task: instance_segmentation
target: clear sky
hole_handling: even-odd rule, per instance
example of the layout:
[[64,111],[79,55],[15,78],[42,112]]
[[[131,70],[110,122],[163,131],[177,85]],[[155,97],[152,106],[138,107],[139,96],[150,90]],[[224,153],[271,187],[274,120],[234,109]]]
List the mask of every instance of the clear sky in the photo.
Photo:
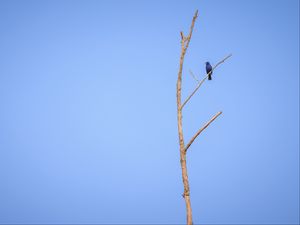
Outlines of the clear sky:
[[214,71],[212,81],[205,83],[185,108],[183,122],[186,141],[213,115],[220,110],[224,112],[191,146],[187,157],[194,219],[195,224],[244,224],[299,224],[299,2],[295,0],[250,0],[246,1],[224,0],[175,1],[171,0],[131,1],[19,1],[1,0],[0,8],[0,223],[178,223],[185,223],[185,205],[182,196],[183,188],[180,169],[176,111],[176,85],[180,48],[180,31],[187,33],[195,9],[200,11],[184,66],[183,99],[191,92],[196,84],[188,72],[190,68],[200,79],[204,76],[206,60],[214,64],[231,52],[232,57]]

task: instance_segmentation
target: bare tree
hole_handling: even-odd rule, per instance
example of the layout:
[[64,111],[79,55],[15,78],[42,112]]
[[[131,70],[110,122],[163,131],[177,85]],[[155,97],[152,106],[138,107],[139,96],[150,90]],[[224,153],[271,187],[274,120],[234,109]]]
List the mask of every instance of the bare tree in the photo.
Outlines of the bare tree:
[[180,32],[181,38],[181,50],[179,66],[177,85],[177,112],[178,132],[179,136],[180,156],[180,160],[182,172],[182,176],[184,188],[184,191],[182,195],[185,200],[186,205],[187,223],[189,225],[193,225],[192,216],[192,210],[190,196],[190,192],[186,160],[186,155],[187,151],[191,145],[202,131],[206,129],[218,116],[222,114],[221,111],[217,113],[201,128],[200,128],[190,140],[186,146],[184,143],[184,139],[182,123],[182,111],[184,107],[188,102],[191,98],[197,91],[207,78],[213,71],[218,66],[231,56],[231,54],[227,56],[215,65],[210,73],[206,74],[206,75],[200,82],[190,70],[190,72],[195,79],[198,83],[195,89],[182,104],[181,98],[182,80],[182,74],[184,59],[187,50],[191,39],[194,27],[195,22],[198,16],[198,9],[195,13],[190,27],[189,33],[186,37],[182,31]]

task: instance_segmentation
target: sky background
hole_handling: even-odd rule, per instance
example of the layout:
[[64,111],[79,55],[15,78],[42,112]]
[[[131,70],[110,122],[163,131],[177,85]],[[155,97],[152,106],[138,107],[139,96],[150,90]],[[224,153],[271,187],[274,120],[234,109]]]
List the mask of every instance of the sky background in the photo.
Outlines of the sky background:
[[212,81],[205,82],[183,111],[183,123],[186,142],[208,120],[220,109],[224,113],[202,133],[190,148],[187,156],[194,224],[299,224],[299,2],[295,0],[252,0],[245,1],[225,0],[173,1],[169,0],[135,1],[76,1],[9,1],[1,0],[0,8],[0,223],[128,223],[132,224],[149,223],[186,223],[185,204],[181,195],[183,191],[179,158],[176,106],[176,84],[180,51],[180,30],[187,34],[195,9],[200,10],[184,66],[183,83],[183,100],[197,84],[188,73],[190,68],[200,79],[205,75],[205,61],[215,64],[230,52],[234,55],[215,70]]

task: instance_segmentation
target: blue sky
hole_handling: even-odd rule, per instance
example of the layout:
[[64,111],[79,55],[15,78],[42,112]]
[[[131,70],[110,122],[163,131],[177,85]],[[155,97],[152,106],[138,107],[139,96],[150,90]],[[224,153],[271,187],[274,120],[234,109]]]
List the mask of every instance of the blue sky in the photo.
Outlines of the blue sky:
[[199,15],[184,66],[183,85],[183,99],[191,92],[196,84],[188,72],[190,68],[200,79],[205,73],[205,60],[214,64],[231,52],[233,57],[215,70],[212,82],[206,82],[185,108],[183,114],[183,121],[186,142],[207,120],[219,110],[224,112],[192,145],[187,155],[194,223],[207,224],[268,224],[299,224],[299,4],[297,0],[263,1],[259,0],[239,1],[230,0],[190,1],[10,1],[1,0],[0,6],[0,223],[169,223],[185,223],[185,204],[181,196],[183,189],[180,170],[176,112],[176,83],[180,50],[180,31],[187,33],[194,11],[198,9]]

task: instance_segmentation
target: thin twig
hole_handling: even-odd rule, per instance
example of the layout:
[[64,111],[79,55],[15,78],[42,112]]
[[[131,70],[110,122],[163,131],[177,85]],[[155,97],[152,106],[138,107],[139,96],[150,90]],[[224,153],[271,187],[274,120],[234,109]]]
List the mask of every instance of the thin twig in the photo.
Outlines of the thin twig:
[[188,97],[184,102],[181,107],[181,110],[191,98],[197,91],[203,83],[212,72],[221,64],[230,57],[233,55],[231,54],[230,54],[224,58],[215,65],[211,71],[207,74],[206,75],[198,84],[194,90]]
[[222,114],[221,110],[220,112],[219,112],[210,119],[203,127],[198,130],[196,134],[192,137],[190,141],[185,148],[185,152],[187,152],[188,149],[191,145],[201,132],[207,128],[218,116]]
[[199,81],[192,71],[190,69],[189,71],[190,73],[193,78],[199,83]]

